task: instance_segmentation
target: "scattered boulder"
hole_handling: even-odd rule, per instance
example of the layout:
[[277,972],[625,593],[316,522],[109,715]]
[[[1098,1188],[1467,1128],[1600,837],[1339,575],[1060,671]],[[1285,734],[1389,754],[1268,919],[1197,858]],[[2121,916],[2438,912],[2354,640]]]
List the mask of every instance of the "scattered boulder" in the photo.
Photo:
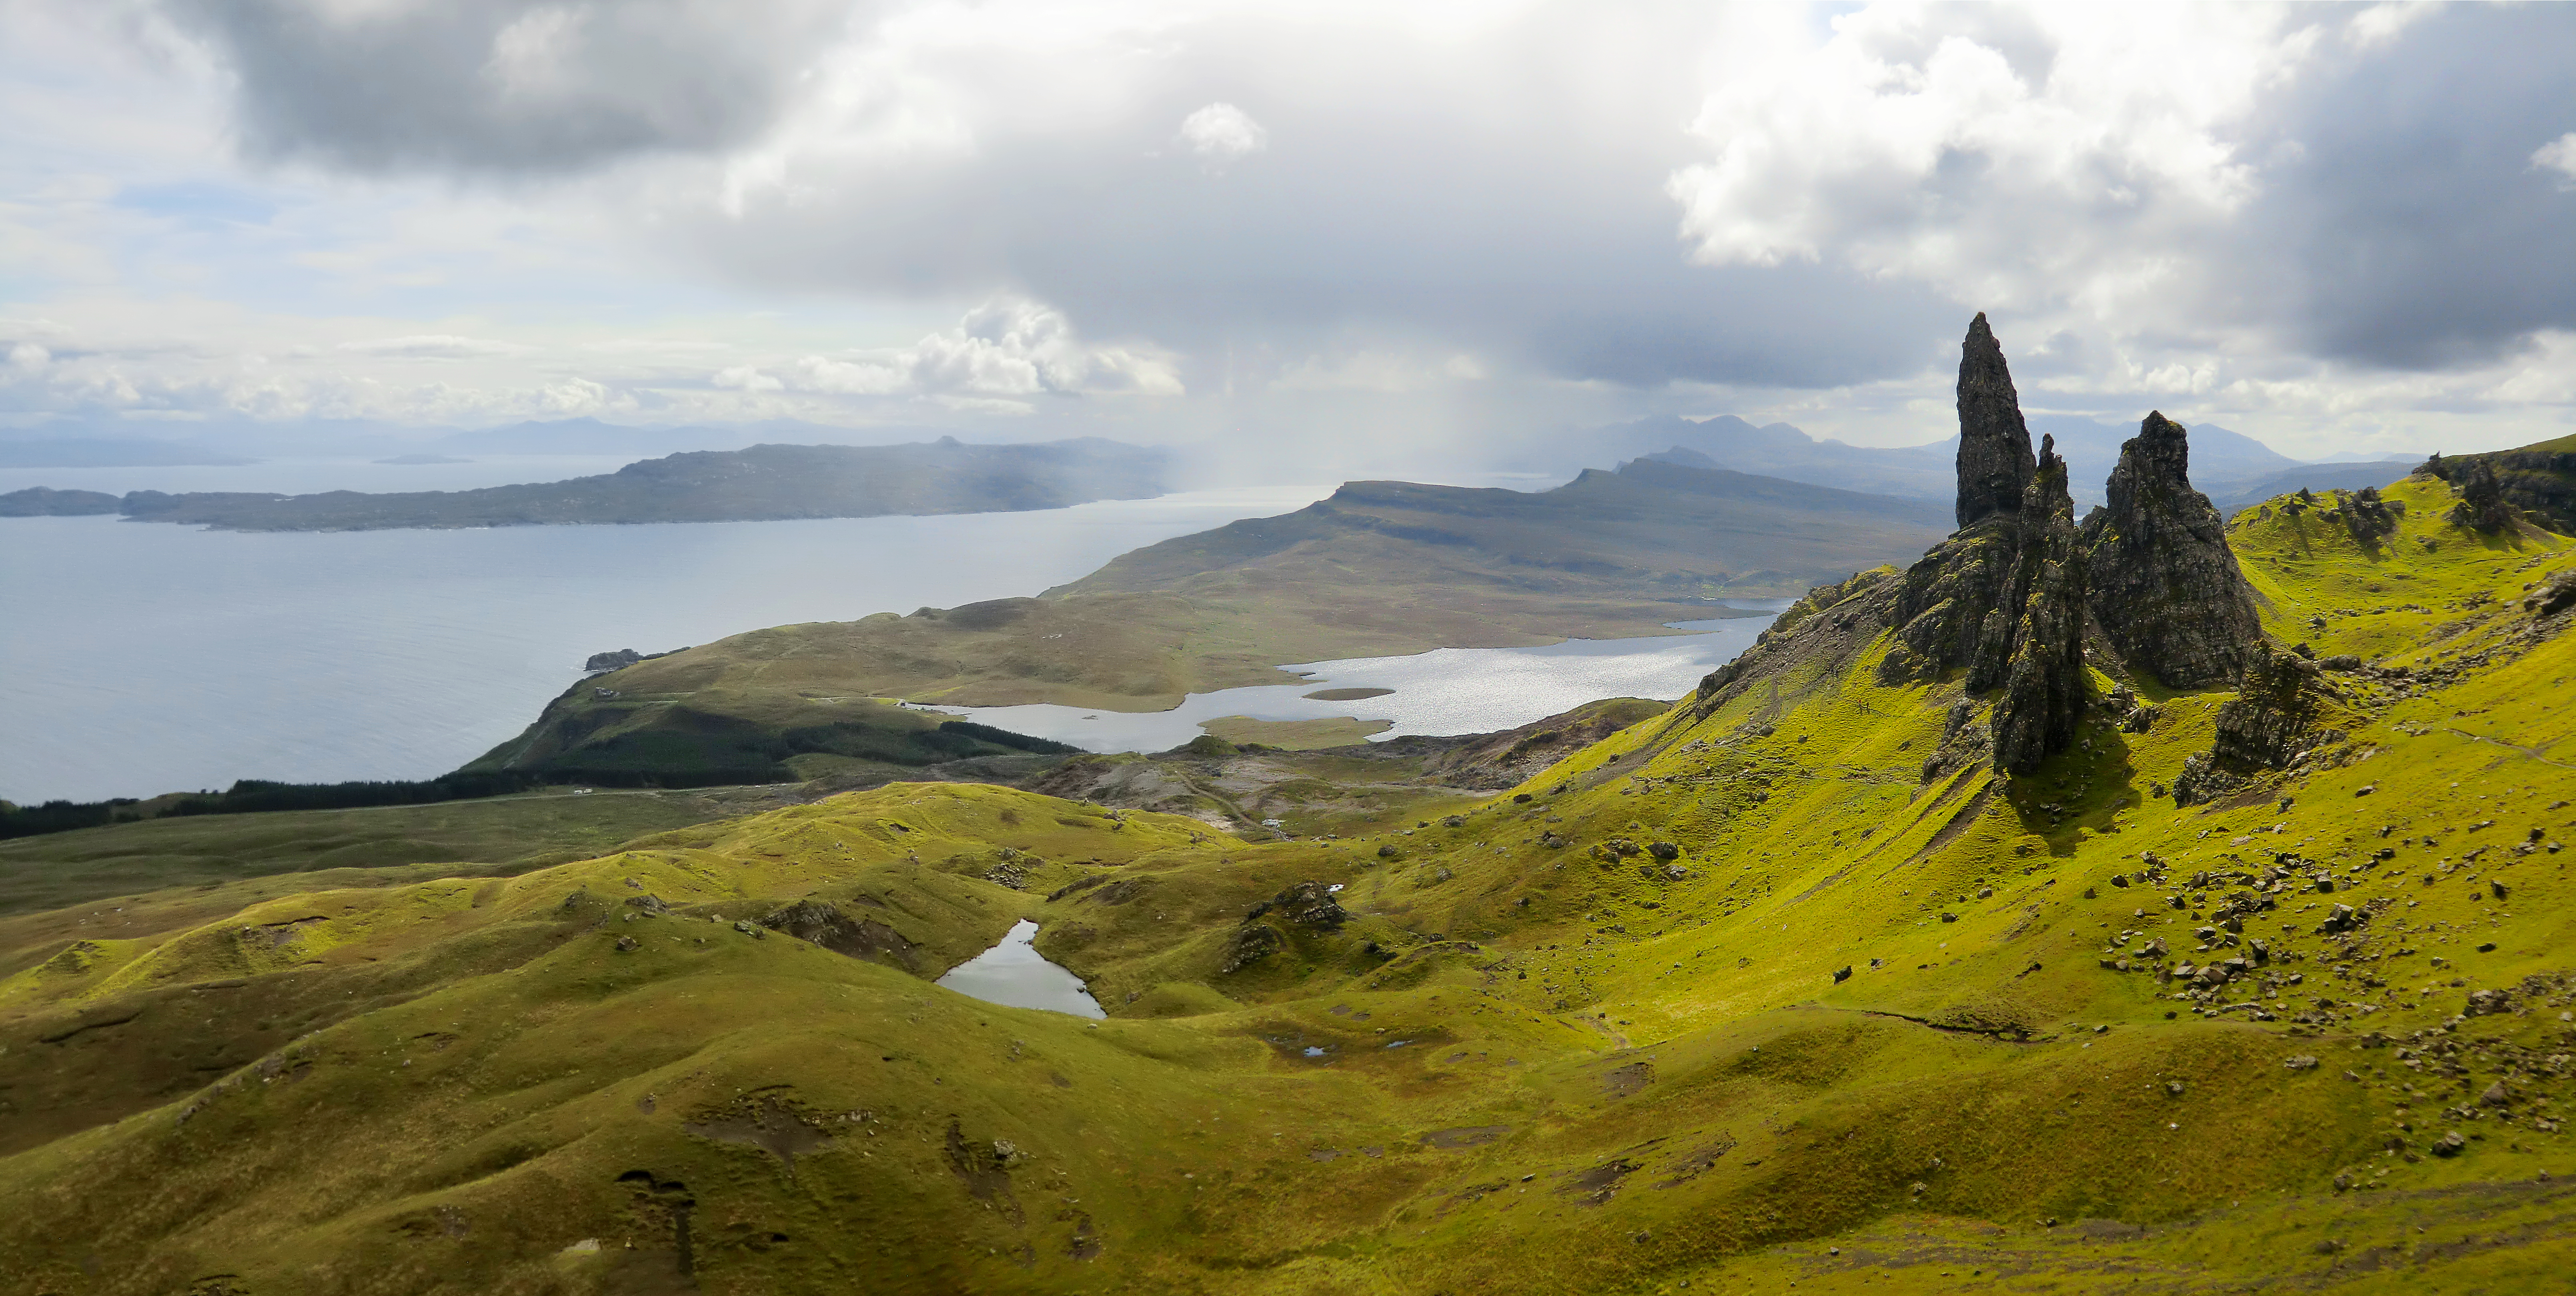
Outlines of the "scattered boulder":
[[2522,607],[2534,617],[2553,616],[2576,607],[2576,571],[2559,571],[2538,582],[2522,601]]
[[1657,841],[1649,844],[1647,848],[1649,854],[1656,860],[1669,862],[1678,858],[1681,852],[1676,843]]
[[2456,1156],[2466,1148],[2466,1140],[2460,1132],[2454,1130],[2446,1133],[2430,1145],[2430,1149],[2436,1156],[2447,1157]]

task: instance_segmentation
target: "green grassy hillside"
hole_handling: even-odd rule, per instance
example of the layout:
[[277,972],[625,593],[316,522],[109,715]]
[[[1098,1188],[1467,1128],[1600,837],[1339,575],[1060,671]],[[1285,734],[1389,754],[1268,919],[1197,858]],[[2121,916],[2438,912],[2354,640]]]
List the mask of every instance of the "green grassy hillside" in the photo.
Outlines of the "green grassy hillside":
[[[2447,522],[2448,486],[2408,480],[2393,533],[2276,499],[2230,524],[2274,632],[2318,654],[2334,727],[2294,768],[2188,809],[2161,792],[2210,740],[2225,693],[2158,694],[2144,729],[2091,715],[2080,744],[2018,780],[1948,757],[1958,683],[1876,684],[1889,637],[1858,615],[1867,575],[1786,616],[1744,678],[1575,750],[1515,788],[1372,835],[1248,843],[1185,816],[1112,810],[994,786],[899,784],[629,843],[617,854],[504,877],[274,896],[151,942],[78,937],[0,984],[0,1285],[49,1293],[1048,1291],[1309,1293],[1799,1291],[2557,1291],[2576,1258],[2576,1154],[2560,1124],[2576,1093],[2576,908],[2561,843],[2576,832],[2576,653],[2540,581],[2576,569],[2576,542],[2528,528],[2490,536]],[[1090,980],[1107,1020],[995,1007],[929,984],[1024,916],[1042,923],[1039,948]]]

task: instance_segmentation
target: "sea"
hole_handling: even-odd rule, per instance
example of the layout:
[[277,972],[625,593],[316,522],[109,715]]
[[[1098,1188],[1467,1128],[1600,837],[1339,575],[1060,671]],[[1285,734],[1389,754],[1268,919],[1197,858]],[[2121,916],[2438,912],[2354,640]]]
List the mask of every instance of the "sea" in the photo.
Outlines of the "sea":
[[[758,628],[1027,595],[1082,577],[1122,552],[1234,520],[1289,512],[1330,493],[1333,482],[1201,490],[1037,512],[800,521],[243,534],[99,517],[0,519],[0,797],[21,804],[222,788],[243,777],[296,782],[427,778],[453,769],[521,731],[596,651],[675,649]],[[1182,710],[1145,718],[1067,708],[991,708],[977,718],[1101,750],[1158,750],[1188,739],[1207,715],[1301,718],[1325,714],[1396,720],[1394,733],[1468,733],[1513,726],[1602,695],[1678,697],[1750,639],[1761,619],[1689,625],[1690,635],[1521,649],[1447,650],[1404,658],[1296,664],[1281,686],[1194,697]],[[291,460],[231,467],[0,470],[0,493],[33,485],[107,491],[456,489],[613,471],[620,458],[516,457],[441,466]],[[1395,688],[1369,702],[1320,704],[1296,696],[1328,685]]]

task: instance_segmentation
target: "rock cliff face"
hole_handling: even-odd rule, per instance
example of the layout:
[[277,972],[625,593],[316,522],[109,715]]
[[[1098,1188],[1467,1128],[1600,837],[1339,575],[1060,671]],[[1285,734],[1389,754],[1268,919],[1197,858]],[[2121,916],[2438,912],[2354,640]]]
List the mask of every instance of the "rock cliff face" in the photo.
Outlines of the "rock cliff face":
[[2136,437],[2126,442],[2105,490],[2109,504],[2086,519],[2080,542],[2087,557],[2087,604],[2094,621],[2132,670],[2148,673],[2172,689],[2232,684],[2264,651],[2255,599],[2225,539],[2225,522],[2208,500],[2189,483],[2186,429],[2151,411]]
[[1996,766],[2019,774],[2036,770],[2048,755],[2074,744],[2091,691],[2083,654],[2087,582],[2085,557],[2078,543],[2064,461],[2055,456],[2052,438],[2044,441],[2034,475],[2024,492],[2019,511],[2022,534],[2012,591],[2020,605],[2019,621],[2012,627],[2010,655],[1992,724]]

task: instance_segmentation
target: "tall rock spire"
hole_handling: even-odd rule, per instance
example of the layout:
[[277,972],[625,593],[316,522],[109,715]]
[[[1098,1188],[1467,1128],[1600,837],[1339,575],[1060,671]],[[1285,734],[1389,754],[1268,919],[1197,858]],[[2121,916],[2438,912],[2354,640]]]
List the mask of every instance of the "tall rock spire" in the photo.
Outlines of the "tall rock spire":
[[1960,438],[1956,461],[1959,485],[1955,518],[1962,529],[1992,514],[2017,512],[2035,468],[2031,442],[2004,355],[1982,311],[1973,320],[1965,337],[1956,391]]
[[2225,539],[2225,519],[2189,482],[2187,430],[2153,411],[2143,421],[2138,435],[2126,442],[2106,486],[2107,507],[2085,521],[2082,545],[2088,556],[2089,603],[2094,620],[2131,669],[2152,674],[2168,688],[2196,688],[2231,685],[2266,653],[2254,595]]
[[2083,654],[2087,580],[2086,564],[2073,517],[2066,464],[2054,453],[2053,438],[2046,438],[2032,476],[2018,504],[2023,535],[2012,590],[2020,610],[1992,723],[1995,765],[2013,773],[2033,773],[2050,754],[2074,745],[2091,692]]
[[1965,693],[1995,695],[1991,726],[1995,765],[2011,773],[2029,773],[2075,742],[2091,690],[2085,663],[2086,563],[2067,486],[2067,468],[2049,440],[2036,458],[2001,349],[1981,313],[1966,334],[1959,382],[1958,531],[1909,569],[1895,591],[1889,617],[1895,636],[1878,670],[1884,683],[1934,682],[1959,669]]

